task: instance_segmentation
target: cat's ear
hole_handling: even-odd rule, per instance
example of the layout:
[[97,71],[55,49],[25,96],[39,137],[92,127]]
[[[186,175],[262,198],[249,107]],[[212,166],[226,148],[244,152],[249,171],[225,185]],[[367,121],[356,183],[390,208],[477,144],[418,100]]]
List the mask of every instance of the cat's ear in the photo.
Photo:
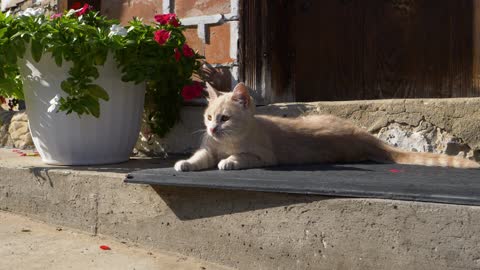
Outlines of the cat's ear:
[[232,100],[239,103],[245,107],[245,108],[249,106],[251,102],[251,99],[247,88],[244,83],[238,83],[235,87],[233,91]]
[[216,99],[220,94],[219,92],[210,85],[210,83],[206,82],[206,87],[207,85],[206,89],[208,93],[208,98],[206,98],[210,101]]

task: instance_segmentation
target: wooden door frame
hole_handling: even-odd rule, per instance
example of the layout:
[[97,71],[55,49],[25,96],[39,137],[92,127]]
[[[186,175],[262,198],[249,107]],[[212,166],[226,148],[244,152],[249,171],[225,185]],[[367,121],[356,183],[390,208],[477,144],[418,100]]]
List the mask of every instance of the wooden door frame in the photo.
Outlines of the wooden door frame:
[[244,82],[250,90],[255,99],[257,104],[261,105],[279,102],[294,102],[294,65],[288,64],[295,58],[293,47],[293,43],[288,38],[289,32],[293,26],[288,23],[289,18],[294,15],[288,10],[288,0],[282,0],[271,1],[265,0],[241,0],[239,12],[240,16],[239,43],[239,80]]

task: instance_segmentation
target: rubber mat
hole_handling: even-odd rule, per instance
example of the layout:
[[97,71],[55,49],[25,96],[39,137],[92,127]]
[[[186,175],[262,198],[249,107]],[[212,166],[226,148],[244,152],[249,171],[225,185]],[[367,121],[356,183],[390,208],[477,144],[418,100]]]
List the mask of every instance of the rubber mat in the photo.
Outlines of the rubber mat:
[[339,165],[316,165],[277,167],[231,171],[210,170],[197,172],[177,172],[170,168],[165,168],[142,170],[134,172],[128,175],[124,182],[131,183],[183,187],[192,187],[218,189],[307,194],[341,197],[377,198],[470,205],[480,205],[480,170],[472,170],[432,167],[390,164],[343,164]]

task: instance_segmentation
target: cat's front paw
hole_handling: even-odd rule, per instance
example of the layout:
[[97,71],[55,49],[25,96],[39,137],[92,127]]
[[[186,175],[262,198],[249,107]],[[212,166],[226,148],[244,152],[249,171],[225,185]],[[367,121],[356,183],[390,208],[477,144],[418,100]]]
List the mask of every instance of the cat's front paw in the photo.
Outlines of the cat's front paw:
[[239,169],[236,161],[229,160],[227,159],[222,159],[218,164],[218,169],[221,170],[234,170]]
[[194,170],[194,166],[192,164],[185,160],[179,160],[181,161],[176,162],[174,166],[174,169],[177,171],[192,171]]

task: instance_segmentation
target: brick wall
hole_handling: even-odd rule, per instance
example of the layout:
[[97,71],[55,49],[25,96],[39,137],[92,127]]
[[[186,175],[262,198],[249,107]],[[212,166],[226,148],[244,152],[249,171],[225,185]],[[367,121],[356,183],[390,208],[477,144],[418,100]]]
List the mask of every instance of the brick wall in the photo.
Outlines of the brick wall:
[[218,71],[217,76],[211,80],[218,82],[215,84],[221,90],[225,91],[230,89],[232,85],[236,83],[238,76],[237,50],[238,34],[238,0],[111,0],[107,1],[102,1],[101,13],[112,18],[118,18],[124,25],[135,16],[144,18],[145,21],[152,21],[155,14],[162,13],[176,13],[184,25],[188,27],[185,33],[190,46],[206,57],[206,61],[210,64]]

